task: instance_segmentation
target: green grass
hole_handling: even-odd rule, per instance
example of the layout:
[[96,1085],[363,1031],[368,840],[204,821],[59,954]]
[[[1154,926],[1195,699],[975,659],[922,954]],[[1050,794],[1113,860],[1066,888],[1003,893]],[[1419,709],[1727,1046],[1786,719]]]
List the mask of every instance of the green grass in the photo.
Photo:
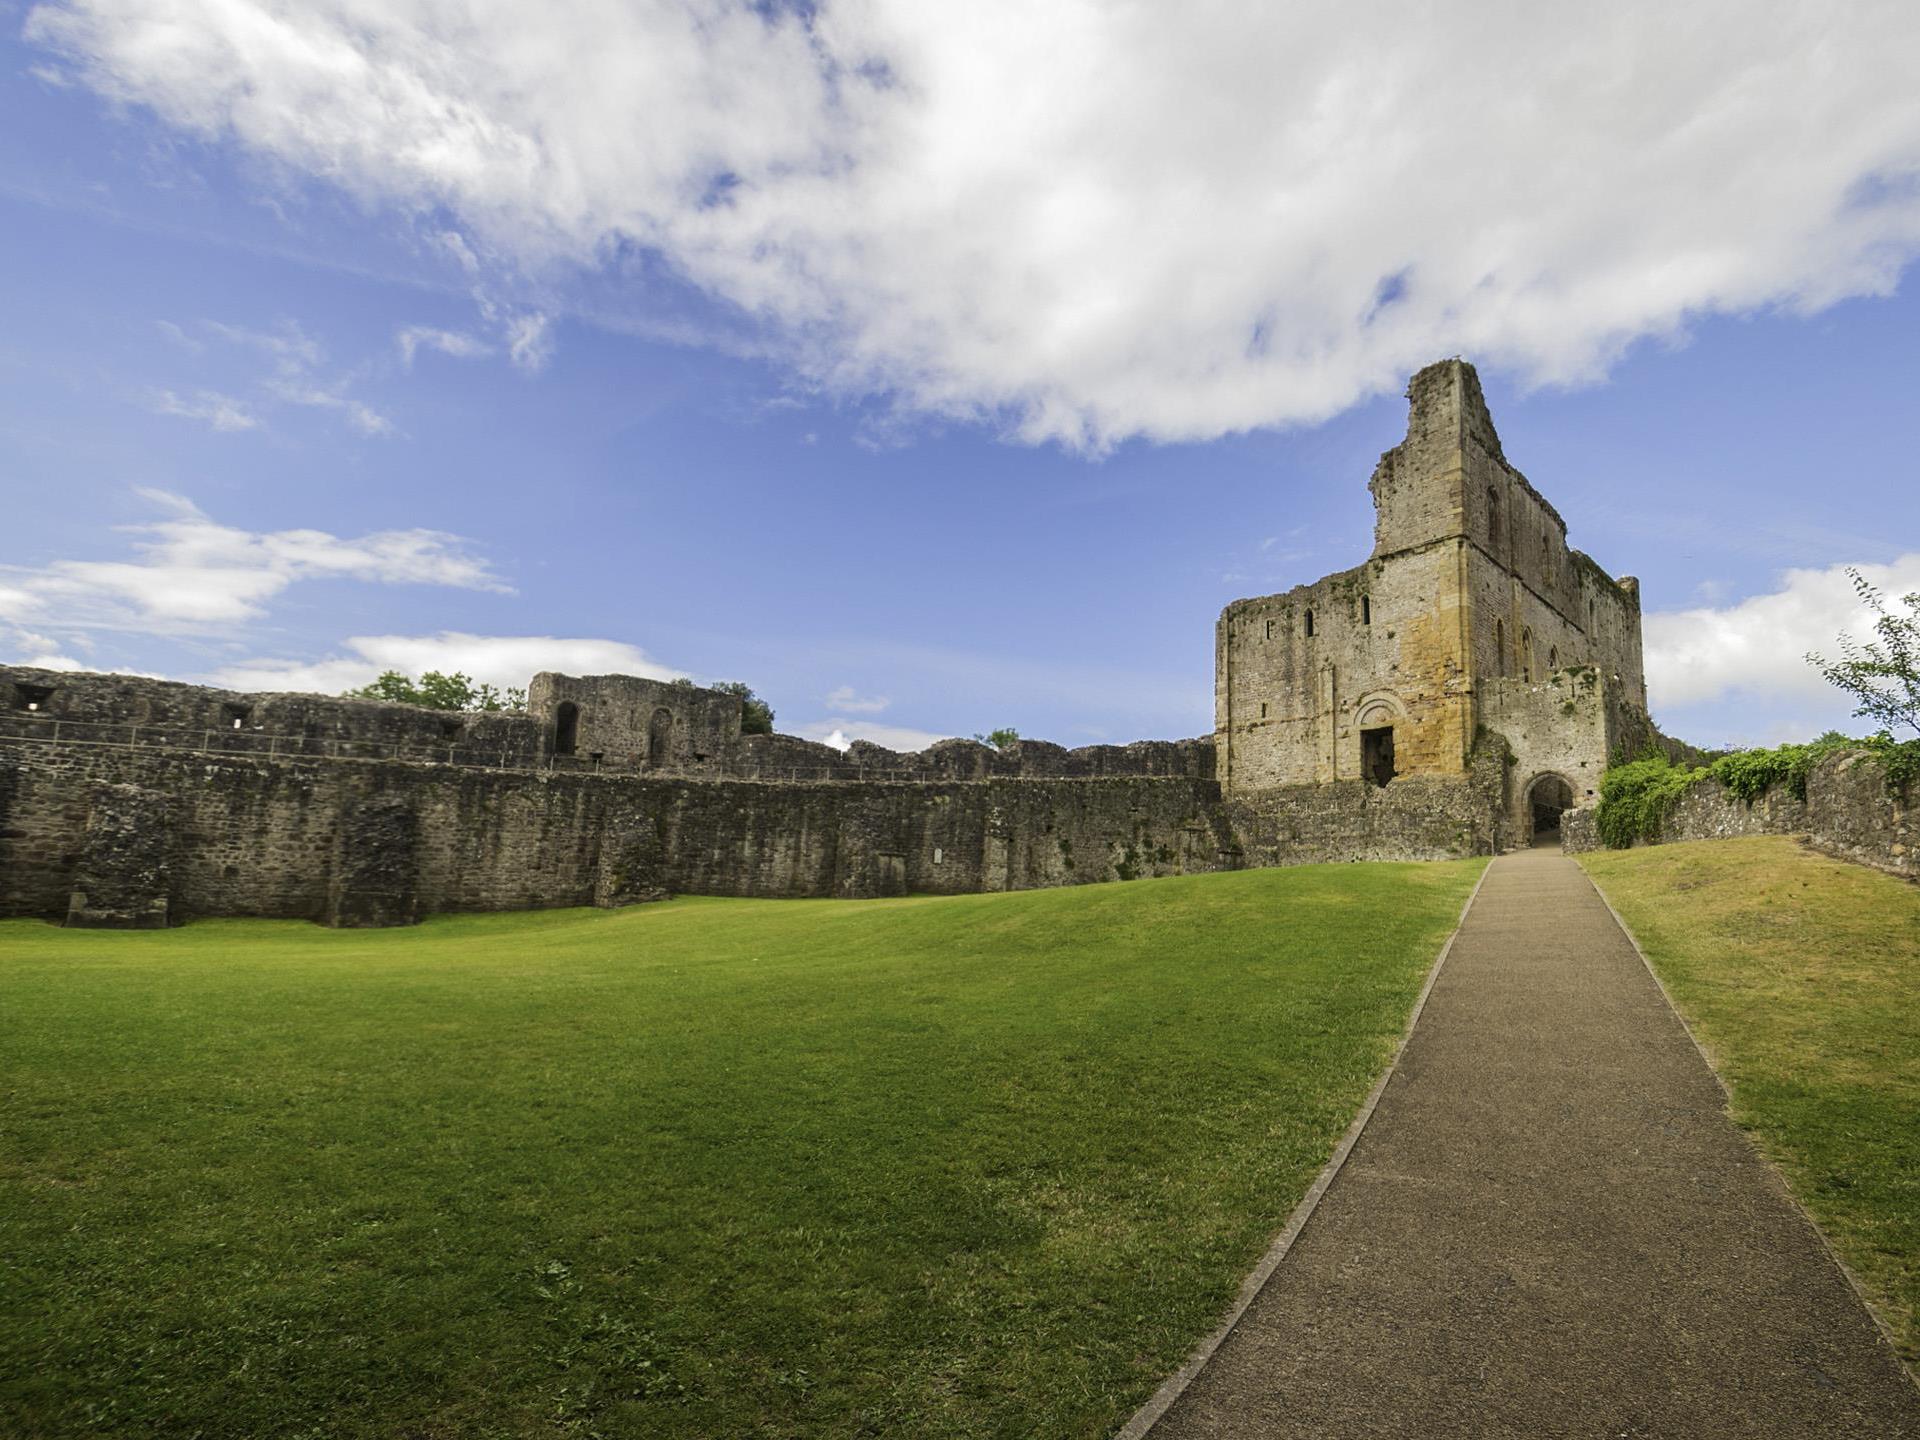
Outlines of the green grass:
[[1909,1363],[1920,1362],[1920,886],[1810,853],[1786,837],[1760,837],[1587,855],[1582,862],[1635,932],[1655,969],[1731,1089],[1734,1115],[1777,1164],[1860,1281]]
[[1007,895],[869,902],[684,900],[626,911],[449,917],[406,931],[332,932],[296,923],[228,921],[129,935],[0,923],[0,1255],[0,1432],[9,1436],[446,1437],[729,1435],[1096,1436],[1111,1430],[1210,1327],[1327,1155],[1387,1056],[1480,863],[1312,867]]

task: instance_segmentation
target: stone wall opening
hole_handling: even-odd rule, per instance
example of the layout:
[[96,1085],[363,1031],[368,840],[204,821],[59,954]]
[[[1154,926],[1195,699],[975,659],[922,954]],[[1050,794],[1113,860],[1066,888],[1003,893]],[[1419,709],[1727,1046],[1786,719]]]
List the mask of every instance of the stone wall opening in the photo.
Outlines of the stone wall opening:
[[1538,778],[1529,789],[1529,803],[1535,843],[1558,843],[1562,813],[1573,807],[1574,795],[1570,783],[1559,775],[1548,774]]
[[571,756],[577,753],[579,713],[579,707],[571,702],[562,702],[555,710],[554,755]]
[[667,763],[671,754],[671,739],[673,720],[671,712],[663,707],[654,710],[650,720],[648,732],[647,762],[649,766],[658,767]]
[[1368,784],[1375,787],[1385,787],[1395,775],[1393,728],[1389,725],[1362,730],[1362,775]]
[[44,712],[54,693],[54,687],[17,682],[14,686],[14,708],[20,711],[34,713]]

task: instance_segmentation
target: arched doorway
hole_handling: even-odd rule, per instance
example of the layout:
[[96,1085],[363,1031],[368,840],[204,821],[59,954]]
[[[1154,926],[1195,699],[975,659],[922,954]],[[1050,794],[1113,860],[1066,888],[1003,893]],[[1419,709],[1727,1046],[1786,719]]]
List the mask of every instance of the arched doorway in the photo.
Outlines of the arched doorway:
[[1528,801],[1535,844],[1558,844],[1562,813],[1573,806],[1574,798],[1571,784],[1562,777],[1554,774],[1541,775],[1529,788]]
[[663,707],[655,710],[651,717],[648,734],[648,763],[652,768],[666,764],[670,757],[673,720],[671,712]]

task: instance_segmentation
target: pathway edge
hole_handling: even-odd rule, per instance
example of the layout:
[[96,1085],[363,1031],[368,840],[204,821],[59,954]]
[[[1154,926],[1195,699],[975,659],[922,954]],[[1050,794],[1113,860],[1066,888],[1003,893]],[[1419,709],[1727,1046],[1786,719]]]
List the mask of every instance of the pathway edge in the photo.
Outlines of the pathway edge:
[[1293,1246],[1361,1136],[1395,1072],[1464,922],[1498,856],[1493,856],[1483,868],[1432,965],[1390,1059],[1336,1147],[1263,1256],[1246,1278],[1220,1324],[1191,1351],[1184,1362],[1113,1436],[1111,1440],[1142,1440],[1192,1383],[1237,1324]]
[[[1823,1253],[1840,1273],[1899,1368],[1916,1390],[1920,1390],[1920,1375],[1906,1364],[1893,1334],[1858,1279],[1809,1210],[1804,1205],[1783,1172],[1747,1130],[1734,1121],[1736,1130],[1767,1173],[1773,1178],[1795,1212],[1814,1235]],[[1649,959],[1637,935],[1590,872],[1570,855],[1636,954],[1667,1007],[1702,1060],[1722,1096],[1723,1109],[1732,1122],[1733,1098],[1731,1088]]]

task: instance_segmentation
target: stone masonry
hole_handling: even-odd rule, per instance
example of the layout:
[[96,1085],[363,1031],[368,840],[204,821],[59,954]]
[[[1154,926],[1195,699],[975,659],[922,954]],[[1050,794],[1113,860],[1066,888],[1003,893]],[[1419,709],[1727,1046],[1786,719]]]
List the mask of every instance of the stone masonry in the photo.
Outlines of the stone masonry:
[[1562,519],[1505,458],[1471,366],[1448,360],[1413,377],[1407,438],[1383,456],[1372,480],[1377,542],[1366,564],[1283,594],[1230,604],[1216,627],[1216,732],[1204,739],[1071,749],[1024,739],[997,750],[959,739],[906,755],[858,742],[845,753],[792,736],[742,734],[740,699],[724,692],[630,676],[534,676],[525,712],[458,714],[382,702],[292,694],[247,694],[139,678],[0,667],[0,916],[42,916],[77,925],[151,926],[213,914],[299,917],[336,925],[405,925],[437,911],[624,904],[680,893],[756,896],[875,896],[1010,889],[1319,860],[1420,859],[1499,852],[1591,800],[1609,751],[1647,736],[1637,589],[1567,547]]

